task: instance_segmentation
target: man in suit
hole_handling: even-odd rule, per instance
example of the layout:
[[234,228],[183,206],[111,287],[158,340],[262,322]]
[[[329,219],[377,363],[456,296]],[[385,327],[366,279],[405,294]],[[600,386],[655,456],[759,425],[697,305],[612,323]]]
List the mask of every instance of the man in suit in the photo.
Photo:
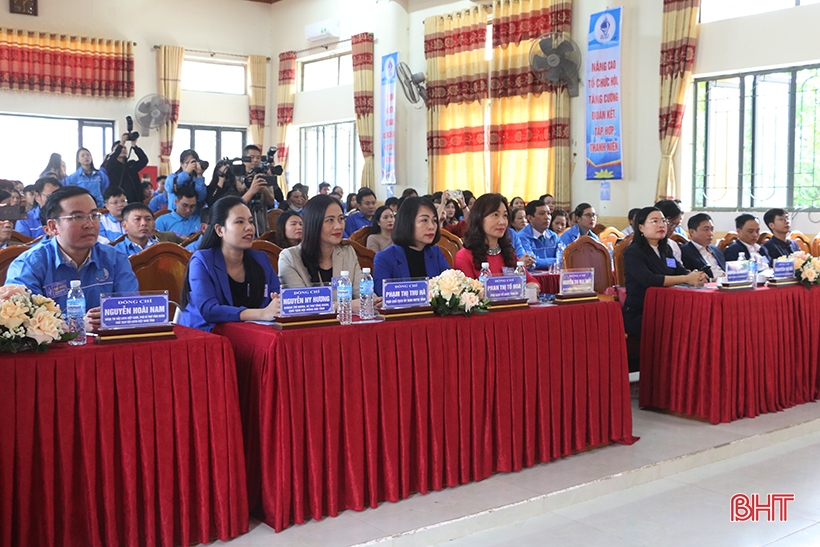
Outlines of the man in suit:
[[768,265],[770,265],[769,255],[767,250],[763,247],[757,244],[760,232],[759,220],[753,215],[746,213],[738,216],[735,220],[738,237],[726,250],[724,254],[726,261],[734,261],[738,260],[740,254],[744,253],[747,259],[755,260],[759,262],[764,261]]
[[725,258],[723,252],[716,246],[712,244],[714,237],[714,227],[711,217],[704,212],[691,216],[687,223],[690,238],[690,242],[680,247],[684,267],[690,270],[699,270],[705,266],[709,266],[704,271],[711,279],[722,277],[725,267]]
[[763,246],[767,251],[772,262],[782,256],[788,256],[800,250],[796,242],[787,238],[790,231],[790,220],[788,212],[780,208],[775,208],[767,211],[764,215],[764,224],[771,230],[772,236]]

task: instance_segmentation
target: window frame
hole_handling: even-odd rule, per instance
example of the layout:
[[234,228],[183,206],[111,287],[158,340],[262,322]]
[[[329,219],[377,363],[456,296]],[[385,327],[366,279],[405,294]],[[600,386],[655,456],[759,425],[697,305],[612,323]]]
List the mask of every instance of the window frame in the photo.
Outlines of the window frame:
[[[304,125],[299,127],[299,178],[301,183],[310,186],[311,182],[307,180],[305,155],[304,150],[306,145],[305,140],[305,131],[319,127],[323,128],[334,127],[338,136],[338,127],[342,125],[352,124],[353,132],[351,142],[352,166],[353,178],[351,187],[347,188],[338,182],[338,169],[336,172],[337,178],[332,181],[325,179],[319,182],[326,182],[331,184],[331,188],[335,186],[341,186],[345,189],[346,193],[354,192],[358,189],[361,179],[361,175],[360,171],[362,166],[359,162],[357,147],[359,141],[358,128],[355,118],[351,120],[342,120],[333,122]],[[322,157],[326,157],[324,139],[324,132],[322,138],[323,141],[321,146],[322,154],[316,154],[317,158]],[[338,147],[335,156],[338,157]],[[338,143],[338,138],[333,140]]]
[[[210,93],[229,96],[248,96],[248,72],[247,64],[243,61],[238,61],[234,62],[226,59],[209,58],[185,54],[183,60],[183,62],[180,73],[180,90],[183,91],[197,93]],[[183,86],[185,81],[182,77],[184,70],[184,66],[186,62],[200,63],[204,64],[228,66],[241,68],[243,72],[242,85],[243,83],[243,93],[233,93],[221,91],[194,89],[187,89]]]
[[[350,56],[350,61],[352,64],[352,51],[342,51],[344,52],[339,52],[310,59],[306,59],[299,62],[299,92],[305,92],[305,73],[304,66],[333,59],[337,59],[336,70],[336,82],[335,87],[340,86],[341,68],[341,60],[343,57]],[[330,87],[309,90],[308,92],[317,91],[321,89],[329,89]]]
[[[809,64],[761,70],[728,73],[693,79],[691,108],[695,111],[692,116],[691,193],[693,211],[716,212],[730,212],[741,211],[764,212],[772,207],[766,206],[754,206],[754,194],[751,195],[751,207],[743,206],[743,193],[746,188],[753,193],[757,176],[753,171],[750,175],[745,173],[744,160],[747,152],[754,172],[757,133],[754,129],[758,115],[755,94],[747,98],[746,80],[749,76],[755,78],[772,74],[787,74],[789,78],[788,103],[788,134],[786,158],[786,203],[778,206],[788,210],[795,210],[795,179],[797,136],[797,73],[806,70],[820,70],[820,63]],[[703,150],[698,150],[698,138],[699,134],[698,119],[699,84],[705,83],[709,92],[709,83],[733,78],[739,79],[738,96],[738,180],[737,199],[735,207],[710,207],[705,204],[704,197],[698,195],[699,188],[706,188],[706,179],[709,175],[709,107],[703,113]],[[752,101],[751,119],[752,127],[750,134],[749,151],[745,152],[746,108],[747,99]],[[704,174],[698,177],[697,164],[699,154],[703,154]],[[797,206],[801,211],[820,211],[820,199],[815,206]],[[751,177],[748,183],[743,179],[747,176]]]

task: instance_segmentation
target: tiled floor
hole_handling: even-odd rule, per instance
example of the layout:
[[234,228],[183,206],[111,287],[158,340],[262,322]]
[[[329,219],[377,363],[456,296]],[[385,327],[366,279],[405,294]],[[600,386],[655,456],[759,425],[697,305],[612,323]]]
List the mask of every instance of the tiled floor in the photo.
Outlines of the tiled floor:
[[[344,511],[339,517],[293,526],[276,535],[267,525],[253,521],[250,533],[223,544],[230,547],[293,546],[341,547],[371,542],[379,546],[402,547],[442,544],[453,547],[575,545],[639,546],[648,545],[744,546],[749,545],[820,545],[820,466],[816,465],[820,451],[820,404],[807,404],[782,412],[715,426],[706,423],[638,409],[633,400],[634,433],[642,439],[632,446],[611,445],[515,473],[498,474],[484,481],[379,506],[363,512]],[[737,493],[795,493],[787,523],[730,523],[728,498]]]

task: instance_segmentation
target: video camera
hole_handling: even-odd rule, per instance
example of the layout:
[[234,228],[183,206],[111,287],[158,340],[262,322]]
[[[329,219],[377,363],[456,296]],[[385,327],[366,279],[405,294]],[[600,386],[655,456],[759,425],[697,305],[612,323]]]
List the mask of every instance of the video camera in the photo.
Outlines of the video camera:
[[[246,177],[244,183],[249,187],[255,175],[259,174],[263,176],[267,186],[277,186],[277,177],[283,174],[283,169],[281,165],[273,165],[274,159],[277,149],[276,147],[270,147],[267,152],[265,159],[259,165],[248,172],[244,164],[252,162],[250,155],[232,159],[225,158],[230,164],[230,170],[235,177]],[[271,175],[267,174],[270,170]]]
[[127,134],[127,141],[136,141],[140,136],[139,132],[133,131],[133,120],[131,116],[126,116]]

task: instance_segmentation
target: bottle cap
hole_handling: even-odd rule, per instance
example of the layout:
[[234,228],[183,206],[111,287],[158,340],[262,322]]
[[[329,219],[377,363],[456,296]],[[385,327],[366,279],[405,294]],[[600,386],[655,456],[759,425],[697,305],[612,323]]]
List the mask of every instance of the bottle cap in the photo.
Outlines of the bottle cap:
[[349,275],[349,271],[341,271],[340,274],[343,277],[348,277]]
[[517,266],[524,266],[524,262],[522,261],[517,261]]
[[367,274],[371,273],[371,272],[370,268],[362,268],[362,272]]
[[489,263],[487,262],[483,262],[481,265],[482,269],[489,269]]
[[81,281],[79,280],[71,280],[70,285],[71,288],[80,288],[81,284]]

